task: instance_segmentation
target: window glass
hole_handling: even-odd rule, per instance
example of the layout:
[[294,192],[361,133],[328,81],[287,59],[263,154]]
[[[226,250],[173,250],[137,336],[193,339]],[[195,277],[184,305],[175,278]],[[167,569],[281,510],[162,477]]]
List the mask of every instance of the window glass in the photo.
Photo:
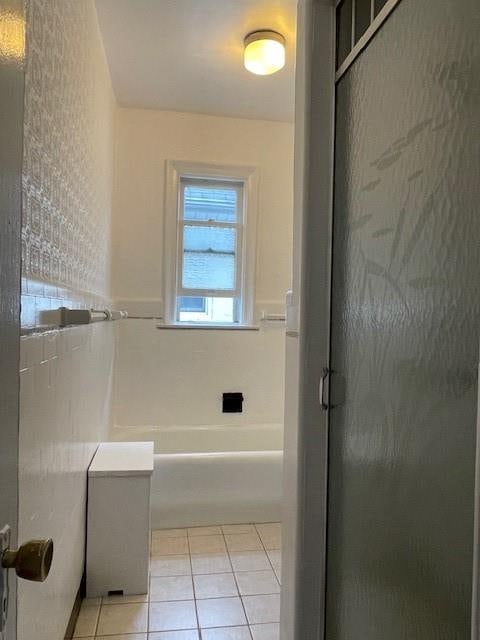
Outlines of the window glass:
[[181,312],[198,313],[206,313],[206,298],[202,297],[196,297],[180,296],[179,298],[178,305]]
[[184,209],[183,214],[185,220],[213,221],[218,222],[228,222],[233,223],[237,222],[237,210],[238,206],[237,197],[237,188],[232,188],[211,186],[206,182],[196,185],[186,184],[184,190]]
[[[185,297],[183,296],[178,299],[178,315],[177,319],[182,322],[190,322],[219,323],[217,324],[238,322],[238,301],[234,298],[212,297]],[[194,301],[201,301],[201,305],[197,302],[191,303]]]
[[386,3],[387,0],[375,0],[375,17],[379,13]]
[[337,9],[337,67],[340,67],[345,60],[352,49],[352,25],[353,11],[352,0],[344,0]]
[[193,226],[185,225],[183,232],[183,256],[182,285],[183,289],[236,290],[236,240],[237,232],[235,228],[197,225]]
[[355,44],[362,36],[367,30],[371,23],[371,11],[372,9],[371,0],[356,0],[355,5]]

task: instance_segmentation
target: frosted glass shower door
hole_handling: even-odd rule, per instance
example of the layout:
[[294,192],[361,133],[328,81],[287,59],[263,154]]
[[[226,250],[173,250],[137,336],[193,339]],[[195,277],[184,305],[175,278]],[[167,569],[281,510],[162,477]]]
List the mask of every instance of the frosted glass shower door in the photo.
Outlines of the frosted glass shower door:
[[474,523],[474,500],[480,293],[480,4],[478,0],[402,0],[378,33],[337,84],[332,302],[331,400],[335,406],[330,413],[326,640],[470,640]]

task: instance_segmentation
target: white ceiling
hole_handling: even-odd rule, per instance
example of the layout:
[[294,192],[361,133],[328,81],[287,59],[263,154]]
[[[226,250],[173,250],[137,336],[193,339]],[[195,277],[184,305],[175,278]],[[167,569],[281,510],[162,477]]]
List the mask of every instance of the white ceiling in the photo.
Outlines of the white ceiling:
[[[96,0],[96,4],[114,89],[119,104],[123,106],[204,113],[235,117],[287,121],[293,121],[296,0]],[[281,71],[269,77],[254,76],[243,68],[243,39],[249,32],[266,28],[276,30],[284,35],[287,41],[287,66]]]

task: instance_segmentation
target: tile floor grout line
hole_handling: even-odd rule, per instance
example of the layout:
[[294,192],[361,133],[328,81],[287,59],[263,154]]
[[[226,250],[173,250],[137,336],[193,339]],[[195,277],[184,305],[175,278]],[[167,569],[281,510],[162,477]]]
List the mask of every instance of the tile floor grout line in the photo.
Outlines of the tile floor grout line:
[[150,613],[151,581],[151,560],[152,556],[153,536],[153,528],[150,531],[150,543],[148,563],[148,583],[147,590],[148,588],[147,603],[147,629],[146,634],[147,632],[146,638],[148,639],[150,623]]
[[[227,551],[229,560],[231,566],[234,579],[237,589],[247,625],[249,635],[252,640],[253,636],[250,626],[250,623],[247,614],[243,598],[240,591],[240,587],[237,580],[236,574],[234,570],[233,565],[230,554],[230,549],[229,549],[225,538],[225,543],[227,547]],[[254,527],[255,531],[257,529]],[[222,530],[223,532],[223,527]]]
[[96,622],[95,627],[94,638],[98,637],[97,636],[100,618],[101,613],[103,604],[103,596],[100,600],[100,604],[99,604]]
[[[255,530],[256,530],[261,542],[263,548],[276,580],[280,587],[281,589],[281,584],[279,580],[274,566],[271,560],[270,556],[262,538],[258,530],[257,525],[255,525]],[[269,524],[275,524],[273,523],[266,523]]]
[[148,640],[149,631],[150,623],[150,611],[151,599],[150,601],[151,595],[151,581],[150,564],[151,556],[150,554],[149,563],[148,583],[147,604],[147,640]]
[[193,571],[192,556],[190,544],[190,539],[188,535],[188,529],[186,529],[187,535],[187,542],[188,554],[190,566],[192,585],[194,600],[195,614],[196,618],[197,628],[198,635],[201,640],[202,636],[200,626],[200,622],[198,612],[197,602],[193,575]]
[[237,577],[235,572],[233,572],[234,579],[236,584],[240,599],[242,607],[248,627],[248,631],[250,636],[250,639],[252,640],[253,636],[250,625],[250,623],[245,606],[245,604],[242,595],[241,596],[240,586],[238,583]]

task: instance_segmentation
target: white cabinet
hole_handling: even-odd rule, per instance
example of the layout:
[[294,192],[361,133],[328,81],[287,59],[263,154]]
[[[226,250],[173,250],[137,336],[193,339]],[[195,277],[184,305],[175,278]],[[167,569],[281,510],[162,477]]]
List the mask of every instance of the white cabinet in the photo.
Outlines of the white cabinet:
[[121,443],[101,443],[88,471],[87,555],[86,566],[86,577],[87,597],[106,596],[110,594],[146,594],[148,589],[150,542],[150,488],[153,469],[153,442],[131,442]]

